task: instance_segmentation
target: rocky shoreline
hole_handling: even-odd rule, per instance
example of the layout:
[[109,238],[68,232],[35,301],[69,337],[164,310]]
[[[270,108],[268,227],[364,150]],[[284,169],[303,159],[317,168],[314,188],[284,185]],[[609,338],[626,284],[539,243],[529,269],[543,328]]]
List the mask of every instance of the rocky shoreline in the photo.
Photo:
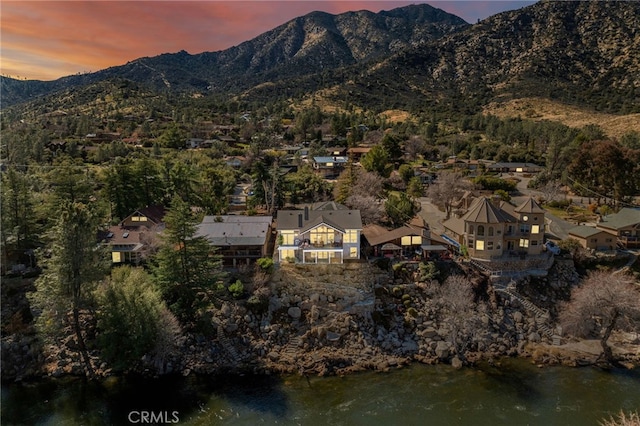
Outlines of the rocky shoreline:
[[[272,277],[269,303],[258,310],[245,302],[222,302],[213,320],[215,335],[191,334],[184,336],[178,350],[160,366],[145,356],[134,371],[145,375],[182,374],[213,375],[235,373],[278,374],[297,374],[310,376],[343,375],[365,370],[386,371],[416,362],[427,364],[447,363],[459,368],[482,360],[492,362],[504,357],[525,357],[537,364],[587,365],[596,362],[598,347],[568,340],[553,325],[553,305],[578,278],[571,262],[556,262],[546,278],[524,279],[517,284],[518,294],[539,294],[534,306],[546,307],[549,316],[541,319],[540,312],[526,306],[525,302],[500,291],[484,277],[476,277],[476,291],[488,308],[462,354],[454,346],[451,337],[452,328],[456,326],[438,307],[432,283],[416,281],[411,277],[386,272],[367,264],[353,264],[322,266],[283,265]],[[43,377],[82,376],[85,372],[71,333],[62,341],[43,345],[29,327],[2,337],[2,379],[6,382],[38,379]],[[640,365],[640,342],[637,336],[623,336],[614,347],[619,359],[630,367]],[[106,377],[116,373],[100,359],[98,351],[89,351],[97,377]]]

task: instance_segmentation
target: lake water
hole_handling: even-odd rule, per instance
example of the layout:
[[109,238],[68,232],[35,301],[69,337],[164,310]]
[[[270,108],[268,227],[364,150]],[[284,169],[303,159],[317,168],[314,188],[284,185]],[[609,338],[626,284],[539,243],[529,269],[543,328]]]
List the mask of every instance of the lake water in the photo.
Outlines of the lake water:
[[490,425],[595,425],[622,409],[626,412],[640,410],[640,370],[602,370],[594,368],[536,367],[525,360],[506,359],[499,368],[488,366],[454,371],[450,366],[427,366],[417,365],[387,373],[363,373],[340,378],[247,376],[212,379],[194,378],[167,378],[159,380],[110,379],[100,384],[87,384],[77,380],[57,380],[35,385],[2,386],[2,425],[113,425],[144,424],[143,420],[154,420],[158,423],[193,425]]

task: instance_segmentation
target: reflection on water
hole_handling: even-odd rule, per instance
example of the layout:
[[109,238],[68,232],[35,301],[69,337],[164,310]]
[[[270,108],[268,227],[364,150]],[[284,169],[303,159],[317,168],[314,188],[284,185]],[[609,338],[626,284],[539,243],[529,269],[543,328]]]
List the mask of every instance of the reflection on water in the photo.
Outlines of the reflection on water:
[[501,367],[486,367],[456,371],[447,366],[416,366],[388,373],[367,373],[343,377],[319,378],[254,376],[211,378],[111,379],[97,385],[80,381],[58,380],[34,385],[2,386],[2,425],[19,424],[64,425],[113,425],[128,424],[133,411],[135,421],[144,412],[153,414],[158,423],[171,423],[175,411],[181,425],[243,425],[266,424],[293,425],[406,425],[594,425],[622,409],[628,411],[640,409],[640,372],[625,370],[606,371],[590,368],[577,369],[557,367],[537,368],[523,360],[505,360]]

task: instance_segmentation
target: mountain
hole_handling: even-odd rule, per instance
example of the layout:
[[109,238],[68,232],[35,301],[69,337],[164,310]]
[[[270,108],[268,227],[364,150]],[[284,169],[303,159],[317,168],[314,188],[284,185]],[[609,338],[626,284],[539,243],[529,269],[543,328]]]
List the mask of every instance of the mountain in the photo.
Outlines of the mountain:
[[156,90],[187,92],[235,93],[267,82],[294,77],[299,77],[375,59],[382,58],[411,46],[417,46],[464,28],[470,25],[460,18],[425,4],[420,4],[374,13],[367,11],[349,12],[337,15],[320,12],[314,12],[290,21],[251,40],[223,51],[191,55],[185,51],[138,59],[121,66],[113,67],[93,73],[65,77],[51,82],[31,81],[21,81],[1,78],[3,107],[22,102],[36,96],[90,84],[110,78],[122,78],[149,85]]
[[[404,50],[361,72],[358,77],[342,89],[359,95],[355,103],[375,105],[391,93],[401,103],[458,103],[457,109],[463,110],[492,101],[531,96],[537,96],[619,113],[640,112],[640,2],[578,1],[542,1],[528,7],[495,15],[464,30],[419,47]],[[370,82],[382,82],[383,90]]]
[[[72,97],[70,91],[111,79],[120,87],[126,80],[137,84],[143,93],[199,93],[260,103],[274,100],[311,98],[338,105],[347,103],[376,111],[395,108],[414,112],[439,110],[455,114],[473,114],[514,100],[535,97],[598,112],[625,114],[640,112],[640,1],[542,1],[527,7],[498,14],[471,26],[459,18],[424,4],[375,13],[363,11],[334,15],[316,12],[292,20],[247,42],[223,51],[193,55],[183,52],[138,59],[127,64],[94,73],[67,77],[51,82],[30,82],[2,79],[3,107],[56,91],[64,91],[67,100]],[[96,90],[92,89],[82,93],[85,98]]]

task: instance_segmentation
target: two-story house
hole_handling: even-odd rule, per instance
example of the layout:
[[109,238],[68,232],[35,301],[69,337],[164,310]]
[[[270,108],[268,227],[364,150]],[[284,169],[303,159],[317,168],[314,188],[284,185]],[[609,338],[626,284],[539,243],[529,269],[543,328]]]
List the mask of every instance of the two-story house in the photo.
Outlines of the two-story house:
[[362,222],[359,210],[351,210],[334,202],[328,202],[315,207],[306,207],[302,210],[279,210],[277,216],[277,227],[278,258],[280,262],[284,261],[306,263],[342,263],[346,260],[355,260],[360,258],[360,243],[362,227]]
[[119,225],[111,226],[107,231],[100,234],[98,238],[107,244],[111,253],[112,263],[116,264],[125,263],[138,264],[143,261],[146,253],[154,248],[157,243],[157,235],[164,230],[164,225],[163,220],[165,213],[164,207],[160,206],[149,206],[144,208],[137,210],[122,220]]
[[467,212],[459,218],[451,218],[443,223],[445,230],[445,235],[466,248],[470,257],[481,260],[488,260],[500,258],[504,255],[536,255],[541,253],[543,249],[545,220],[544,211],[535,200],[529,198],[520,205],[516,207],[504,202],[493,202],[485,197],[480,197],[473,202]]
[[319,156],[317,157],[313,157],[313,166],[314,170],[324,178],[335,178],[341,173],[345,166],[348,161],[348,157],[344,156]]

